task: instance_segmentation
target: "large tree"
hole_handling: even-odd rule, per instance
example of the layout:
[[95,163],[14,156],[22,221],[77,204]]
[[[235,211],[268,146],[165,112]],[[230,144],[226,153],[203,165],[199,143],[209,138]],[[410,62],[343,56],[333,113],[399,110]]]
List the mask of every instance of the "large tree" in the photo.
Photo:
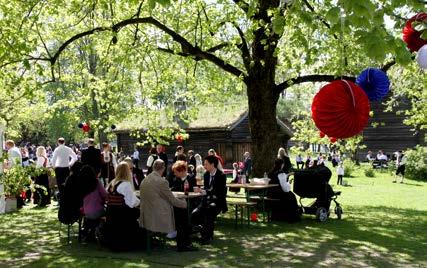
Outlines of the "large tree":
[[[61,77],[61,60],[72,57],[79,50],[75,43],[84,38],[91,38],[105,47],[118,46],[127,54],[121,59],[128,62],[133,60],[135,64],[145,64],[138,51],[148,54],[161,52],[167,54],[172,67],[176,68],[175,62],[185,57],[184,62],[193,61],[196,68],[205,68],[211,72],[211,77],[233,77],[234,82],[244,84],[247,94],[255,176],[259,175],[272,166],[274,152],[279,144],[276,127],[276,106],[281,92],[292,85],[308,82],[331,81],[338,78],[352,79],[364,67],[378,66],[386,70],[395,63],[404,64],[410,61],[411,56],[400,39],[399,32],[405,18],[424,7],[426,1],[416,0],[366,0],[362,1],[342,0],[217,0],[170,1],[166,0],[132,1],[89,0],[83,1],[35,0],[25,1],[1,1],[2,33],[7,38],[1,42],[0,47],[2,66],[17,64],[34,71],[43,70],[37,75],[50,76],[41,82],[58,81]],[[205,61],[215,66],[217,70],[204,66]],[[159,72],[167,72],[171,70],[166,67]]]

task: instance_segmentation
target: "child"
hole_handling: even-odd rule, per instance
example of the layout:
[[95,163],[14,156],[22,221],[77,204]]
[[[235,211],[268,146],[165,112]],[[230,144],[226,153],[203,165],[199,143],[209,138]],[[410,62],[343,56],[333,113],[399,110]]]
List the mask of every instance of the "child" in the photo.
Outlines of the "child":
[[[237,162],[233,163],[233,178],[232,183],[241,183],[239,173],[239,166]],[[230,191],[236,193],[236,194],[240,192],[240,188],[230,188]]]
[[340,162],[337,168],[337,174],[338,176],[337,185],[342,185],[342,180],[344,173],[343,163],[341,162]]

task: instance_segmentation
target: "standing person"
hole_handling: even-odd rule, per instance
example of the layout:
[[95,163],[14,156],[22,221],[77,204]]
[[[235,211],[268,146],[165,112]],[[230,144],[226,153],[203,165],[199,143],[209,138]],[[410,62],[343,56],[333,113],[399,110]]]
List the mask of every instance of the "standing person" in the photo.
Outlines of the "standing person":
[[301,154],[299,154],[297,155],[295,160],[296,160],[297,169],[303,169],[304,167],[304,162],[302,157]]
[[12,140],[7,140],[5,143],[6,148],[8,151],[8,158],[7,167],[10,168],[17,165],[19,166],[22,165],[22,157],[20,149],[16,147],[14,141]]
[[252,160],[249,152],[246,152],[243,154],[244,158],[244,162],[243,160],[244,166],[244,167],[242,171],[242,174],[246,176],[246,178],[249,178],[251,174],[252,168]]
[[[34,194],[34,203],[39,205],[41,206],[45,206],[51,203],[50,197],[51,191],[50,193],[49,181],[47,171],[45,172],[35,178],[35,184],[41,185],[42,186],[46,188],[46,190],[37,189],[35,193]],[[46,168],[46,169],[50,166],[49,163],[45,147],[41,146],[39,146],[36,151],[36,155],[37,159],[36,166],[38,168]]]
[[177,146],[175,154],[173,159],[173,163],[174,163],[179,159],[177,159],[179,155],[183,155],[184,153],[184,147],[180,145],[178,146]]
[[84,165],[88,165],[92,167],[93,168],[96,175],[98,176],[101,170],[102,164],[102,160],[101,153],[100,149],[96,148],[95,149],[95,144],[94,139],[90,138],[87,143],[88,146],[89,147],[82,151],[81,157],[81,161]]
[[29,155],[28,151],[26,147],[21,147],[22,164],[23,167],[26,167],[30,165],[29,156]]
[[192,165],[195,169],[197,167],[197,163],[196,159],[194,155],[194,151],[193,150],[189,150],[188,153],[188,165]]
[[400,175],[401,175],[401,179],[400,183],[403,183],[404,175],[405,173],[406,157],[403,153],[402,151],[398,151],[397,155],[396,164],[396,175],[394,180],[393,183],[396,183],[396,177]]
[[102,156],[101,178],[104,180],[103,184],[106,185],[111,181],[114,179],[115,173],[115,168],[117,167],[117,163],[115,155],[111,152],[111,146],[107,143],[104,142],[102,145],[103,150],[101,154]]
[[169,164],[167,154],[165,152],[165,147],[163,145],[159,144],[156,147],[158,158],[162,160],[165,164],[165,168],[166,167],[162,175],[163,175],[165,178],[167,174],[168,164]]
[[221,157],[221,156],[218,155],[214,149],[209,149],[208,151],[208,155],[210,155],[214,156],[218,159],[218,163],[217,168],[218,169],[222,171],[223,171],[224,161]]
[[[142,201],[140,207],[140,225],[146,229],[153,232],[168,233],[172,233],[176,231],[176,225],[173,207],[176,207],[185,209],[187,205],[186,201],[178,199],[174,196],[170,189],[167,180],[161,176],[166,168],[164,161],[160,159],[154,160],[153,168],[153,172],[146,177],[143,181],[140,188],[140,196]],[[180,251],[187,251],[193,249],[188,245],[183,245],[183,247],[177,243],[178,249]]]
[[342,182],[342,181],[344,174],[344,169],[343,164],[344,163],[340,162],[337,168],[337,177],[338,175],[337,185],[343,185]]
[[138,168],[140,157],[140,155],[137,147],[136,146],[132,155],[132,157],[133,165]]
[[143,171],[140,169],[134,166],[132,159],[129,157],[127,157],[123,160],[129,165],[130,171],[131,169],[132,179],[133,185],[135,190],[139,190],[140,186],[140,185],[145,177]]
[[194,157],[196,161],[196,165],[195,166],[197,170],[197,167],[202,166],[203,166],[202,156],[201,158],[200,154],[196,154]]
[[66,178],[69,176],[70,170],[70,166],[72,166],[77,159],[77,156],[71,148],[64,145],[65,141],[62,137],[58,139],[58,147],[54,149],[52,160],[52,165],[54,168],[57,181],[58,189],[61,197],[63,191]]
[[289,157],[285,149],[281,147],[278,151],[277,159],[281,159],[283,163],[282,166],[282,172],[287,174],[291,171],[292,167],[292,165]]
[[152,171],[153,170],[152,168],[154,161],[158,159],[157,151],[155,147],[152,147],[150,150],[150,154],[147,160],[146,167],[147,165],[147,175],[149,175]]

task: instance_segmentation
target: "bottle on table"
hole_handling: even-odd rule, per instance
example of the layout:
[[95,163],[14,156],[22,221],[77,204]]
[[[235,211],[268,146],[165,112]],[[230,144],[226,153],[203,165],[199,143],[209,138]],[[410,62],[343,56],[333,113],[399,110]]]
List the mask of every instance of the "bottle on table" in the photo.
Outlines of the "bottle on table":
[[189,191],[189,184],[187,178],[184,182],[184,194],[187,195],[188,195]]

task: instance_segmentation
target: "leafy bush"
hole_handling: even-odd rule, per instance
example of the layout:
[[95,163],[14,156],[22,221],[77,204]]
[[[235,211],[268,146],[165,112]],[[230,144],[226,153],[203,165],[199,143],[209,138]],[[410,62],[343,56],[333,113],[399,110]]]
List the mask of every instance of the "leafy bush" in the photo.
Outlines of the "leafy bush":
[[375,172],[372,166],[370,166],[364,169],[364,173],[366,177],[375,177]]
[[407,158],[406,161],[406,165],[405,176],[410,179],[427,181],[427,147],[417,146],[414,150],[409,150],[405,153]]
[[7,196],[14,196],[27,189],[31,189],[33,192],[37,188],[44,190],[46,190],[44,186],[41,186],[33,183],[31,177],[36,177],[47,171],[45,168],[37,168],[34,166],[24,167],[17,165],[8,170],[5,170],[3,174],[0,175],[0,183],[4,185],[4,194]]
[[356,164],[350,160],[345,160],[343,164],[344,170],[344,177],[352,177],[353,172],[356,170]]

